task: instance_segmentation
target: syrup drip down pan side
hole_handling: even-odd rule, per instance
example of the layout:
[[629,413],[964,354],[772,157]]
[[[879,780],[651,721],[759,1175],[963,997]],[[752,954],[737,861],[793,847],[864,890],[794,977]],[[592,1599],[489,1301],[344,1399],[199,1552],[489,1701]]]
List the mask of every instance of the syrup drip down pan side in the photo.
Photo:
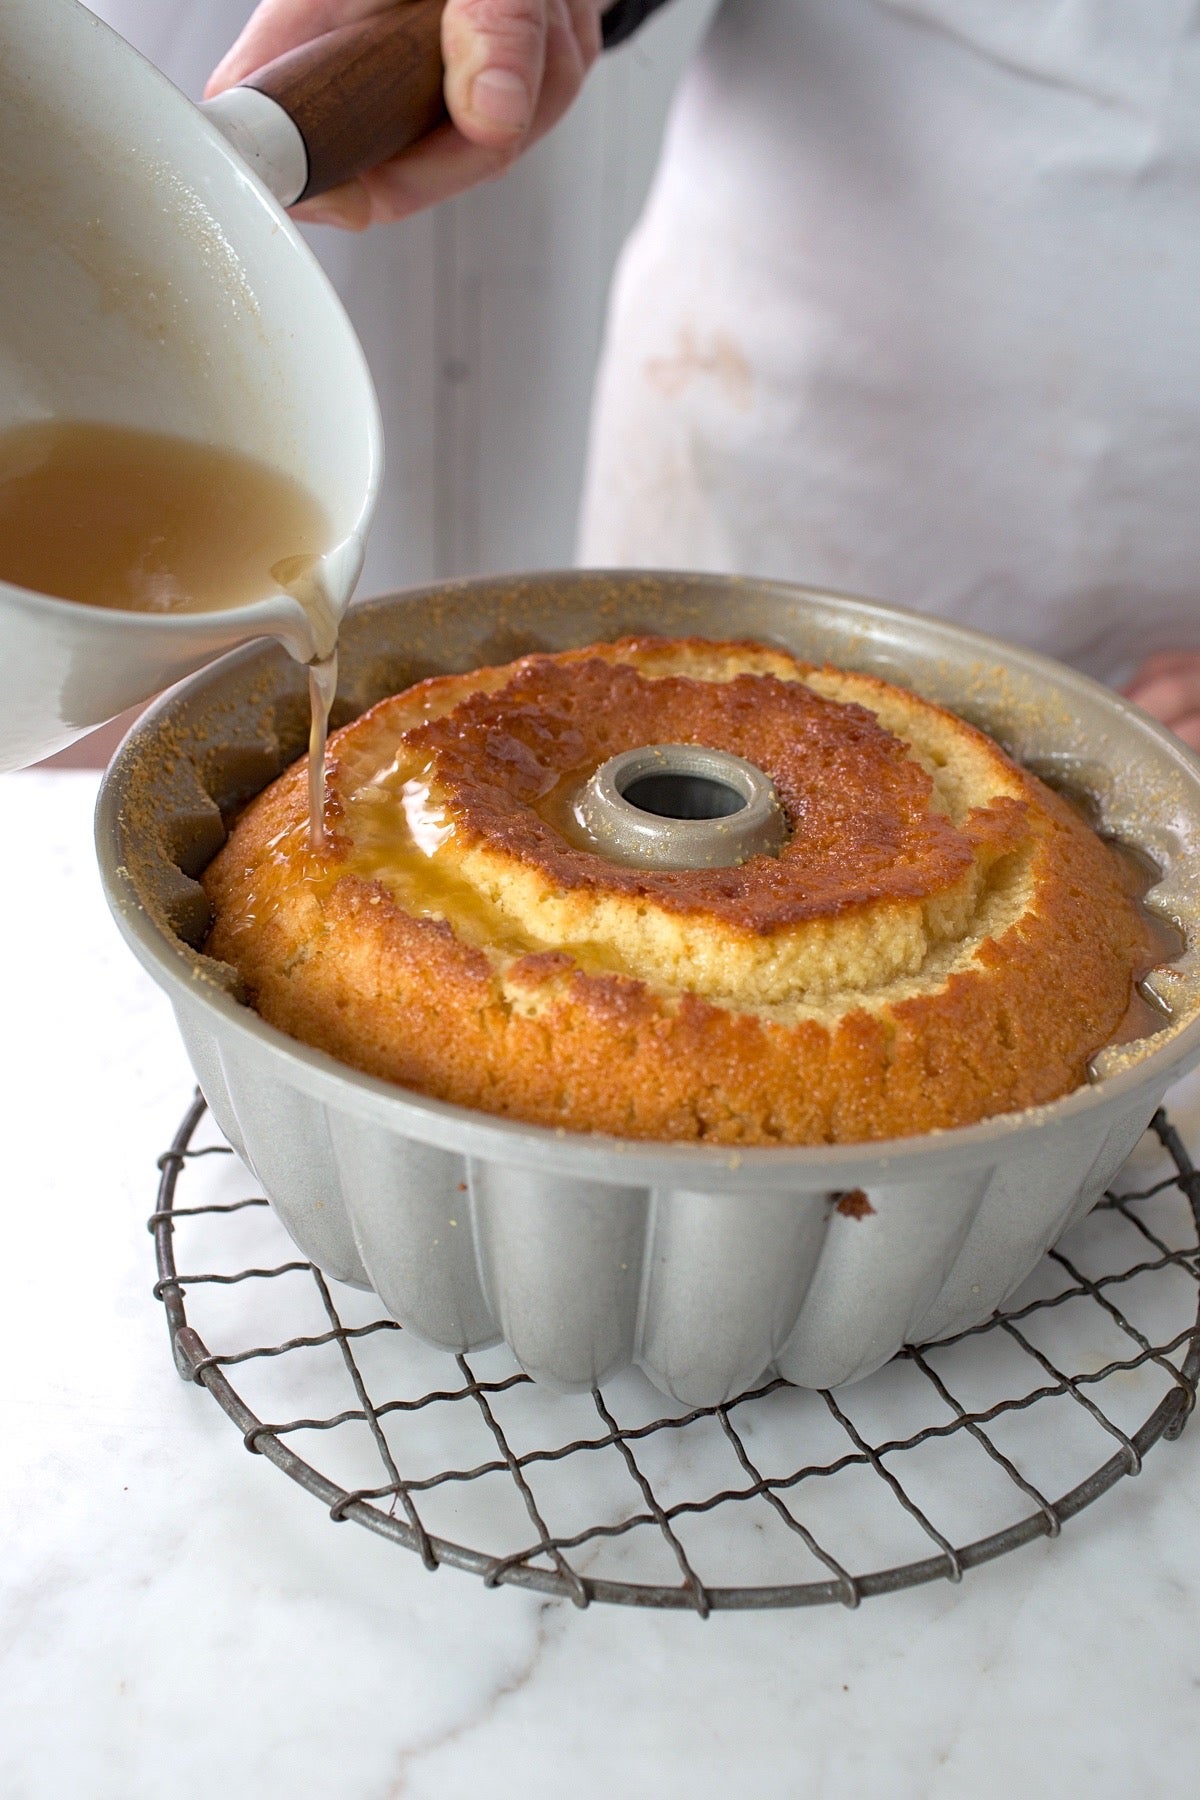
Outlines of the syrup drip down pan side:
[[529,1373],[564,1388],[591,1387],[636,1361],[659,1387],[689,1405],[716,1405],[772,1369],[800,1385],[826,1387],[868,1375],[902,1346],[968,1328],[1003,1302],[1051,1244],[1096,1202],[1144,1130],[1169,1084],[1200,1059],[1200,760],[1108,690],[1041,657],[902,610],[782,584],[707,576],[574,572],[456,584],[360,603],[344,621],[336,725],[421,678],[635,633],[770,640],[806,659],[866,671],[911,688],[981,726],[1035,771],[1089,791],[1106,831],[1147,853],[1163,873],[1146,902],[1183,928],[1186,952],[1152,979],[1173,1020],[1150,1043],[1101,1053],[1098,1080],[1053,1104],[954,1130],[872,1144],[769,1149],[647,1143],[524,1125],[434,1100],[356,1072],[281,1034],[242,1004],[234,971],[201,955],[209,908],[196,879],[224,840],[226,821],[306,746],[306,672],[270,643],[240,649],[168,693],[134,726],[100,790],[96,835],[103,882],[118,925],[137,958],[169,995],[201,1087],[223,1131],[249,1165],[303,1252],[334,1278],[372,1287],[401,1323],[447,1350],[473,1350],[504,1337]]

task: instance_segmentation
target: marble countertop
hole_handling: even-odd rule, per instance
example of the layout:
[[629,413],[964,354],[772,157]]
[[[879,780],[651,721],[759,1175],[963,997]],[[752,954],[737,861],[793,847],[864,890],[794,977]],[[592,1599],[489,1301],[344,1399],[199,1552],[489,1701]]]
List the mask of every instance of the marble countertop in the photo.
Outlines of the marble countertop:
[[[411,1556],[353,1526],[333,1527],[324,1509],[241,1444],[207,1394],[181,1385],[170,1362],[144,1221],[153,1204],[156,1157],[170,1140],[194,1085],[166,1003],[121,945],[101,900],[89,839],[95,777],[62,772],[0,778],[9,877],[0,893],[0,942],[6,945],[4,1199],[8,1292],[0,1316],[0,1596],[0,1793],[12,1800],[337,1796],[337,1800],[456,1800],[456,1796],[815,1796],[851,1800],[1049,1795],[1191,1795],[1200,1743],[1200,1426],[1150,1455],[1143,1471],[1048,1540],[946,1582],[843,1609],[697,1617],[594,1606],[587,1612],[444,1568],[433,1577]],[[1200,1142],[1200,1093],[1194,1081],[1173,1107],[1194,1145]]]

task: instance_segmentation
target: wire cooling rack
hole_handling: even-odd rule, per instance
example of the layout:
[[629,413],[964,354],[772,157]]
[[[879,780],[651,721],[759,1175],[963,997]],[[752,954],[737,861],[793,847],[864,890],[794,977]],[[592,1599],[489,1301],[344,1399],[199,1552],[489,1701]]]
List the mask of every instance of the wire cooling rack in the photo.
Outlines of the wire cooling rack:
[[715,1409],[676,1407],[633,1370],[589,1395],[560,1396],[530,1382],[503,1346],[465,1356],[428,1349],[381,1312],[375,1296],[331,1282],[302,1258],[206,1116],[198,1095],[163,1158],[157,1207],[150,1223],[176,1363],[182,1377],[208,1388],[246,1442],[324,1503],[335,1521],[354,1521],[417,1553],[431,1571],[443,1563],[586,1605],[598,1601],[697,1611],[844,1603],[942,1578],[958,1582],[965,1570],[1047,1536],[1140,1467],[1152,1445],[1179,1435],[1194,1404],[1200,1370],[1200,1177],[1164,1113],[1153,1121],[1160,1167],[1142,1149],[1121,1180],[1146,1170],[1153,1178],[1110,1196],[1050,1254],[1004,1310],[971,1331],[905,1351],[872,1379],[835,1393],[812,1393],[773,1379]]

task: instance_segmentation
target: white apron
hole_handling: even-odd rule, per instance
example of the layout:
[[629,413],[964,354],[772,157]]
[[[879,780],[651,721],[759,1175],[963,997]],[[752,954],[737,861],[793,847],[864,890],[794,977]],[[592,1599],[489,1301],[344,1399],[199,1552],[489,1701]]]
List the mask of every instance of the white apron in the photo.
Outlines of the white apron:
[[1193,0],[727,0],[678,97],[653,193],[619,269],[595,403],[580,549],[585,562],[719,569],[792,578],[915,606],[1040,648],[1114,681],[1154,648],[1200,647],[1200,18]]

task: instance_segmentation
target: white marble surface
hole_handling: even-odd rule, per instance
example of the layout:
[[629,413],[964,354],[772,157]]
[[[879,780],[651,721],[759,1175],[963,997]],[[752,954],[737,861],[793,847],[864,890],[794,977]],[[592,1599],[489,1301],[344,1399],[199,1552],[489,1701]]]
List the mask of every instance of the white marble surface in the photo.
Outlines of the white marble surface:
[[[192,1087],[166,1004],[124,951],[102,907],[89,844],[94,778],[65,773],[0,779],[7,876],[0,894],[0,941],[6,948],[3,1178],[7,1281],[0,1317],[0,1793],[8,1800],[291,1797],[452,1800],[459,1796],[818,1796],[849,1800],[1066,1795],[1192,1795],[1200,1741],[1200,1428],[1151,1454],[1144,1472],[1048,1541],[970,1573],[959,1588],[940,1584],[844,1610],[696,1618],[595,1607],[586,1613],[445,1569],[430,1577],[414,1558],[350,1525],[334,1528],[321,1507],[241,1446],[206,1394],[180,1384],[169,1361],[144,1220],[153,1202],[153,1160],[171,1136]],[[1195,1087],[1176,1104],[1196,1144],[1200,1113]]]

